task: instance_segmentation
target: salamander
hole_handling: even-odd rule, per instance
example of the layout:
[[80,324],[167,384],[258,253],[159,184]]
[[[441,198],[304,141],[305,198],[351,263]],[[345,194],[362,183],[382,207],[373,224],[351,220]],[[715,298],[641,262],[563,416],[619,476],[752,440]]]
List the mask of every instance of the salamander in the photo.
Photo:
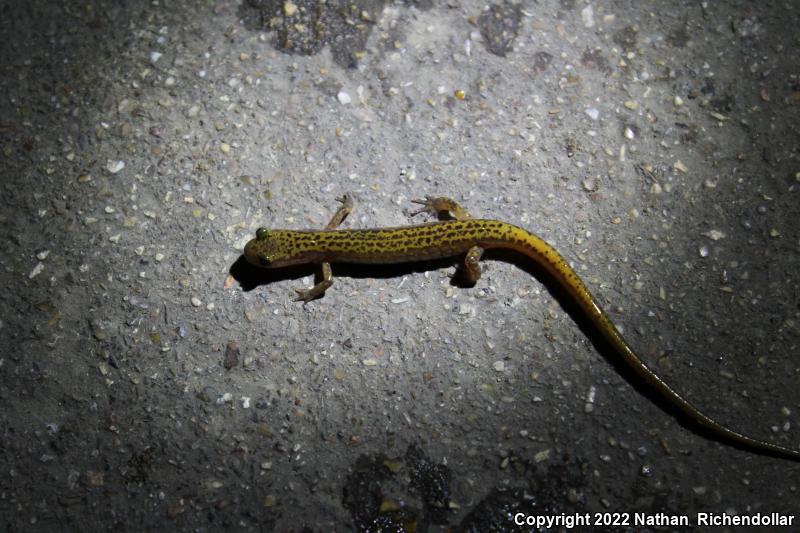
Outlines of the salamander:
[[512,250],[529,258],[545,271],[583,315],[591,327],[634,374],[686,418],[717,439],[753,452],[800,461],[800,451],[748,436],[717,421],[702,412],[658,376],[632,349],[581,279],[555,248],[533,233],[512,224],[496,220],[474,218],[454,200],[444,197],[428,197],[423,200],[411,200],[423,206],[411,214],[431,213],[441,220],[416,225],[370,229],[336,229],[353,209],[353,201],[348,195],[338,199],[342,204],[323,230],[292,230],[260,228],[244,248],[244,256],[249,263],[265,268],[277,268],[299,264],[316,264],[321,266],[321,280],[311,288],[296,289],[298,301],[308,302],[323,295],[332,284],[331,263],[390,264],[431,260],[460,256],[464,257],[462,272],[469,283],[477,283],[481,273],[479,262],[485,250],[495,248]]

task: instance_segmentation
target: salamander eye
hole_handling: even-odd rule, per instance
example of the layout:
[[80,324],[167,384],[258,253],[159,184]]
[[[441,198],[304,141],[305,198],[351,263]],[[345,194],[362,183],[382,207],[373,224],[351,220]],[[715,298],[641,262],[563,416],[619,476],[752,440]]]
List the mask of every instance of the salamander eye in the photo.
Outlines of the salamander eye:
[[266,238],[268,234],[268,229],[266,228],[259,228],[256,233],[256,238],[261,240]]
[[261,266],[265,267],[269,266],[270,262],[271,262],[267,256],[262,255],[260,256],[259,257],[259,262]]

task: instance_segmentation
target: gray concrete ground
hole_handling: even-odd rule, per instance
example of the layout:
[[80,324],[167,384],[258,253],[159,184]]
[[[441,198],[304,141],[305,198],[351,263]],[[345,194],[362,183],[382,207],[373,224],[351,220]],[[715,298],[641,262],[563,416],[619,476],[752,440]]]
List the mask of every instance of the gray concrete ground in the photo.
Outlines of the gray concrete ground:
[[485,261],[483,279],[472,289],[451,285],[452,266],[341,268],[327,296],[304,306],[291,301],[292,287],[311,284],[313,269],[257,274],[241,266],[241,249],[259,226],[311,228],[324,226],[342,193],[353,192],[357,207],[347,227],[406,225],[412,198],[433,194],[453,196],[476,215],[510,221],[542,235],[572,263],[644,360],[704,411],[735,429],[792,448],[800,448],[798,120],[800,113],[799,6],[792,2],[595,2],[571,0],[489,4],[456,0],[426,2],[94,1],[0,1],[0,203],[2,310],[0,329],[0,529],[4,531],[514,531],[513,513],[568,518],[587,512],[628,521],[604,530],[663,531],[634,524],[634,513],[657,520],[687,516],[693,525],[667,530],[706,531],[696,513],[792,513],[797,531],[800,465],[723,445],[685,427],[602,354],[542,281],[507,261]]

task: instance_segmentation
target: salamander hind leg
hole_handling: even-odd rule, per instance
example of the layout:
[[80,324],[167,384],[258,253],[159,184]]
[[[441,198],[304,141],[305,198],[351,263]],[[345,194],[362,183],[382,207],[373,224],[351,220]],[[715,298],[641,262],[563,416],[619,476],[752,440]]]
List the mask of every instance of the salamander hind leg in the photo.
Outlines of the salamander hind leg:
[[481,268],[479,262],[484,252],[483,248],[474,245],[466,254],[463,265],[458,270],[458,272],[469,285],[475,285],[481,276]]
[[468,211],[462,207],[453,199],[446,197],[434,197],[428,196],[424,199],[416,199],[410,200],[414,203],[421,204],[423,207],[412,212],[411,215],[414,216],[421,213],[428,213],[433,215],[442,220],[450,219],[459,220],[465,220],[473,218]]
[[352,198],[349,194],[345,193],[342,197],[335,199],[342,204],[325,227],[326,230],[331,230],[337,228],[353,210],[353,202]]

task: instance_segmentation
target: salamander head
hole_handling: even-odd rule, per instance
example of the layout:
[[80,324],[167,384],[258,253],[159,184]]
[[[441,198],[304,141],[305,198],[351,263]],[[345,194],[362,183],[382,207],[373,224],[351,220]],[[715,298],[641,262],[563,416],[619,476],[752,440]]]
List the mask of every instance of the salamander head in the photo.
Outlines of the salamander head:
[[245,246],[244,251],[244,255],[248,262],[254,265],[265,268],[272,268],[286,266],[295,263],[290,232],[283,230],[272,230],[265,228],[259,228],[256,233],[256,237],[248,242]]

